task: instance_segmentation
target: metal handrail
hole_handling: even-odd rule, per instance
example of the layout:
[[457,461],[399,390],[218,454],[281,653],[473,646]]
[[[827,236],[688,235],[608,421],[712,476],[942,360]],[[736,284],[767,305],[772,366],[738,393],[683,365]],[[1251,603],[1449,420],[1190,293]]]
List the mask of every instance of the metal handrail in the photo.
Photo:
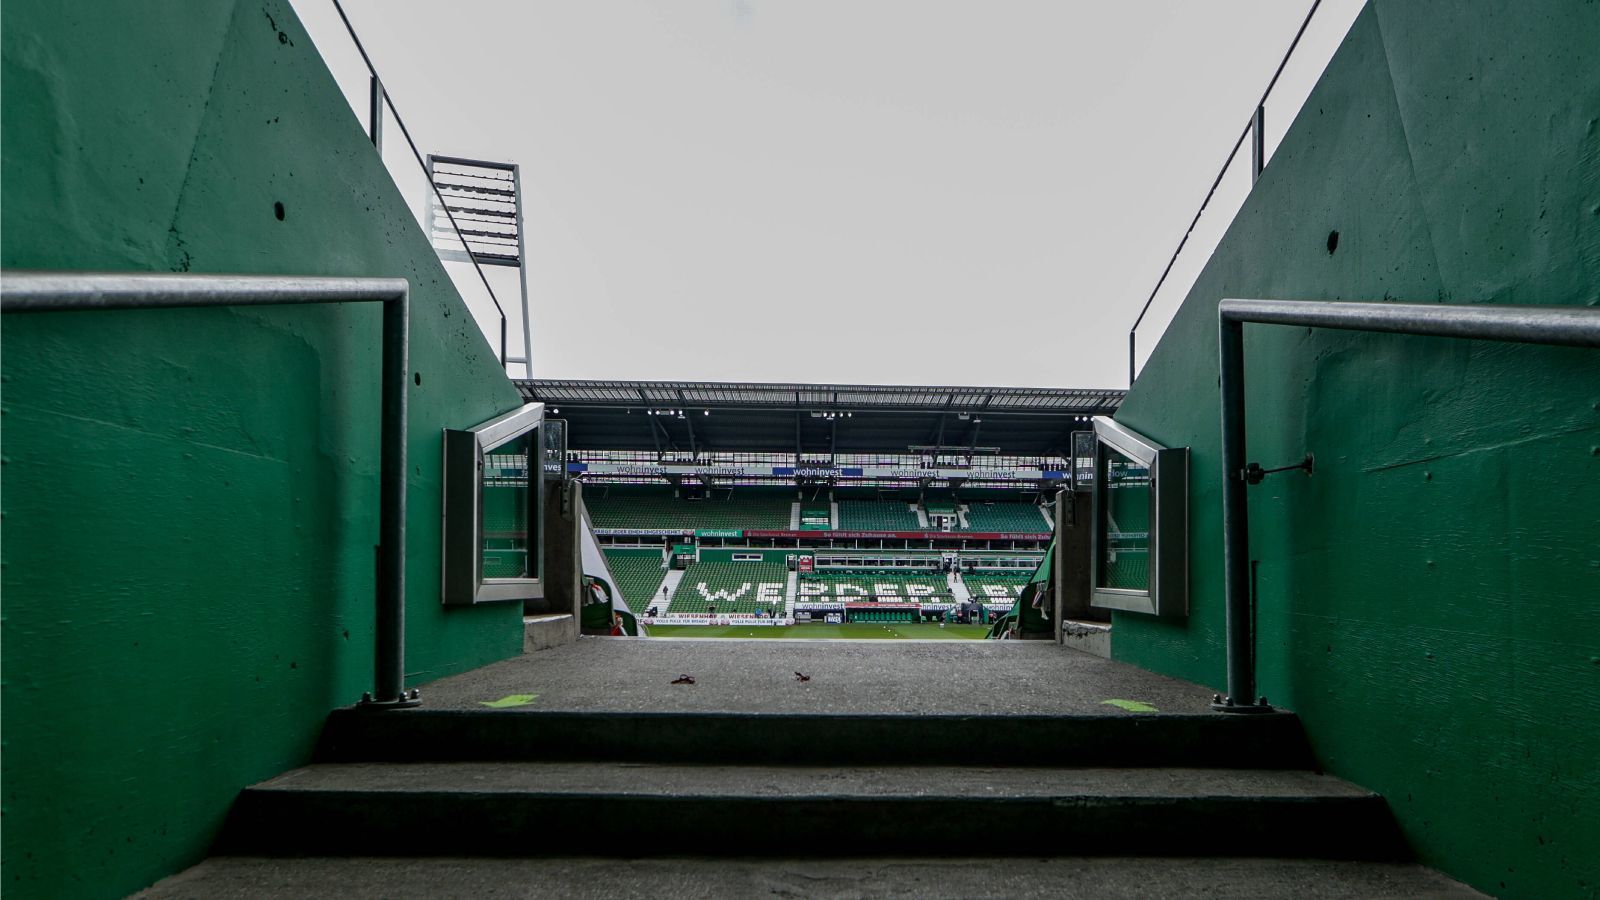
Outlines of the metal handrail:
[[1136,380],[1136,332],[1166,280],[1233,162],[1246,137],[1254,134],[1252,145],[1252,184],[1258,179],[1265,165],[1265,147],[1263,135],[1265,104],[1320,5],[1323,0],[1314,0],[1267,86],[1254,108],[1250,119],[1231,148],[1222,166],[1139,313],[1129,332],[1129,387]]
[[[369,127],[369,132],[381,158],[382,106],[384,102],[388,103],[394,119],[437,200],[457,238],[468,251],[467,255],[495,307],[500,320],[500,336],[499,359],[504,369],[509,366],[507,343],[507,317],[481,266],[471,252],[449,207],[445,202],[419,149],[376,69],[339,0],[330,0],[369,72],[372,90]],[[431,234],[427,236],[431,246],[433,238]]]
[[1267,712],[1272,708],[1256,694],[1251,601],[1247,487],[1253,481],[1247,460],[1243,324],[1253,323],[1497,341],[1600,349],[1600,308],[1568,306],[1461,305],[1223,299],[1218,308],[1221,411],[1221,448],[1224,482],[1223,513],[1225,604],[1228,696],[1216,698],[1215,709],[1226,712]]
[[362,697],[362,706],[381,709],[415,705],[420,702],[417,690],[404,690],[405,580],[409,281],[400,278],[308,277],[288,276],[0,271],[0,313],[90,312],[111,310],[374,302],[382,304],[380,518],[375,614],[374,691]]

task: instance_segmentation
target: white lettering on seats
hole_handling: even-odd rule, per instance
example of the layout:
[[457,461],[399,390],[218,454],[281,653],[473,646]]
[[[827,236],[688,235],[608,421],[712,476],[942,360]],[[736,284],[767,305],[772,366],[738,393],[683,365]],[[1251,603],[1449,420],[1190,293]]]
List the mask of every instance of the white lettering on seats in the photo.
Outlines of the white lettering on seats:
[[842,597],[847,595],[861,597],[867,596],[867,590],[861,586],[845,583],[837,583],[835,586],[835,595]]
[[798,584],[798,595],[801,597],[814,597],[825,596],[827,593],[827,586],[820,582],[803,581]]
[[786,585],[782,583],[762,583],[757,586],[757,601],[772,603],[782,602]]
[[910,584],[905,586],[905,592],[908,597],[923,597],[935,595],[935,589],[927,585]]
[[898,596],[897,589],[899,585],[886,583],[873,584],[873,589],[876,596],[883,596],[894,597]]
[[1006,586],[998,585],[986,585],[982,587],[986,596],[999,599],[1011,599],[1011,595]]
[[703,581],[695,586],[701,596],[708,602],[723,600],[731,602],[737,601],[751,589],[751,583],[745,583],[736,591],[719,590],[713,593],[709,591],[707,586]]

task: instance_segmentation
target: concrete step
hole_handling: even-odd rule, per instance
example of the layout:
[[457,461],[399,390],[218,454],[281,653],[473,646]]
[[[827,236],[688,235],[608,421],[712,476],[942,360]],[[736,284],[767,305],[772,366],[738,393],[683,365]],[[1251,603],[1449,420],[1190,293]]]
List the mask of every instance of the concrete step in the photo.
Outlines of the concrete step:
[[1162,897],[1297,898],[1301,900],[1464,900],[1484,895],[1418,864],[1263,858],[1075,857],[1027,860],[978,858],[902,859],[644,859],[622,862],[615,858],[517,859],[412,858],[284,858],[214,857],[135,896],[147,900],[215,900],[219,898],[303,898],[336,894],[341,898],[521,897],[602,898],[713,898],[770,896],[823,898],[1093,898],[1099,900]]
[[969,766],[795,767],[526,762],[520,763],[357,763],[306,766],[242,792],[216,848],[223,855],[357,856],[396,853],[443,856],[668,855],[769,856],[812,848],[826,856],[943,856],[960,846],[981,845],[985,853],[1010,856],[1087,855],[1236,855],[1401,860],[1407,852],[1383,799],[1337,779],[1302,771],[1195,769],[1079,769]]
[[337,710],[327,721],[317,755],[318,762],[545,760],[728,763],[752,765],[1003,764],[1014,761],[1034,766],[1312,768],[1312,759],[1299,719],[1288,712],[1246,717],[1214,714],[962,715],[920,714],[888,715],[710,712],[651,713],[538,711],[523,707],[503,710],[424,708],[373,713],[352,709]]

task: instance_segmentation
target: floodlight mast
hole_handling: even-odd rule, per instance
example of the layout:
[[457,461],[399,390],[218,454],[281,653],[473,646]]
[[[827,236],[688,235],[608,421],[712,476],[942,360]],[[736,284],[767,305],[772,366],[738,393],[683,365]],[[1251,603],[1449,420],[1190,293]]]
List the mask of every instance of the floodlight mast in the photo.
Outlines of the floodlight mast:
[[[527,379],[533,376],[524,218],[519,164],[432,154],[427,157],[428,174],[432,188],[428,196],[428,234],[442,260],[516,268],[519,274],[521,317],[524,344],[522,357],[506,356],[504,364],[521,363]],[[451,228],[440,226],[434,210],[444,213]]]

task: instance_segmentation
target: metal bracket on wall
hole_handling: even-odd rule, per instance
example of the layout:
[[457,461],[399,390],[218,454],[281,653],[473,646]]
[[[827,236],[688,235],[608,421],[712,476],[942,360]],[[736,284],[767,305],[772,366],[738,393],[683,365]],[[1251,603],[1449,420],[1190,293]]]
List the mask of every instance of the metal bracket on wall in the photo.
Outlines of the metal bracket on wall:
[[1308,453],[1300,463],[1269,469],[1263,469],[1259,463],[1252,462],[1248,463],[1240,475],[1247,484],[1252,485],[1260,484],[1264,479],[1266,475],[1296,470],[1303,470],[1309,476],[1314,474],[1314,455]]

